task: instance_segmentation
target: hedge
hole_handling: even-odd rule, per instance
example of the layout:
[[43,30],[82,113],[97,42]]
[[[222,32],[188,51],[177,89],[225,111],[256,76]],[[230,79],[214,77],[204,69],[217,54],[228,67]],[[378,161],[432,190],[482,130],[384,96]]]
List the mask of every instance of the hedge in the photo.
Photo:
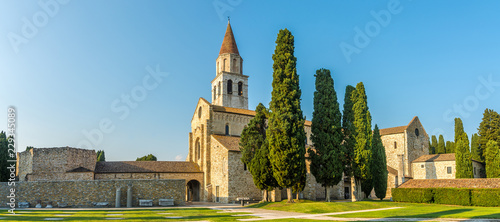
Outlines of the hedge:
[[450,204],[450,205],[477,206],[483,206],[496,207],[500,206],[500,189],[480,189],[476,188],[472,189],[466,188],[392,188],[392,197],[393,201],[400,202],[425,203]]
[[500,206],[500,189],[471,189],[471,204],[474,206]]
[[423,203],[429,203],[433,202],[433,190],[428,188],[393,188],[392,191],[392,197],[394,201],[399,202],[404,202]]
[[471,205],[470,196],[470,189],[464,188],[437,188],[435,189],[434,190],[434,203],[440,204],[459,205],[465,206],[469,206]]

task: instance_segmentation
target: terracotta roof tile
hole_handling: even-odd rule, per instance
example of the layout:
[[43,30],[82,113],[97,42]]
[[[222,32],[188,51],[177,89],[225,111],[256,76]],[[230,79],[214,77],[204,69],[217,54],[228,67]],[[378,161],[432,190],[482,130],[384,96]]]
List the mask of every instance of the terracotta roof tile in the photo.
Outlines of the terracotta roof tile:
[[398,174],[398,170],[395,169],[389,166],[387,166],[387,169],[390,174],[395,175],[397,176]]
[[223,41],[220,51],[219,55],[221,54],[228,53],[237,54],[239,55],[238,49],[236,43],[229,20],[228,23],[225,35]]
[[398,188],[439,188],[437,187],[444,188],[500,188],[500,178],[476,178],[472,179],[415,179],[409,180],[399,186]]
[[101,161],[96,163],[95,173],[201,173],[201,172],[195,163],[182,161]]
[[240,137],[238,136],[230,136],[213,134],[212,137],[215,139],[227,149],[227,150],[232,151],[240,151],[239,145]]
[[[220,106],[216,105],[212,105],[213,111],[218,112],[232,113],[236,114],[240,114],[254,117],[256,114],[256,112],[252,110],[243,109],[228,107]],[[312,122],[307,120],[306,119],[304,125],[307,126],[311,126]]]
[[455,161],[455,154],[453,153],[449,153],[447,154],[437,154],[425,155],[421,156],[413,161],[411,162],[428,162],[447,161]]
[[395,127],[382,129],[378,130],[380,131],[380,135],[387,135],[392,134],[403,133],[407,128],[407,126],[397,126],[399,127]]

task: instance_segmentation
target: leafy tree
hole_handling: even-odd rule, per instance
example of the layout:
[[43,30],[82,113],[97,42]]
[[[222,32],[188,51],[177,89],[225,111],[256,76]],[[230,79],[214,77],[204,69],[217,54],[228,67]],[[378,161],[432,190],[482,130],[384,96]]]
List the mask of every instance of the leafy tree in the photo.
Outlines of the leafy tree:
[[[491,140],[495,141],[500,144],[500,116],[498,113],[491,109],[486,109],[484,113],[483,112],[483,117],[479,127],[478,129],[479,139],[479,146],[481,149],[485,149],[487,147],[487,143]],[[483,156],[484,158],[485,154],[483,151]]]
[[435,135],[432,135],[431,140],[431,146],[430,150],[431,148],[434,152],[431,154],[437,154],[438,152],[437,145],[438,147],[438,141]]
[[279,31],[276,43],[276,48],[273,57],[274,62],[273,67],[272,98],[270,104],[271,113],[269,119],[269,127],[267,131],[267,138],[269,143],[270,157],[274,177],[277,181],[280,187],[287,187],[287,192],[288,202],[293,203],[292,192],[292,187],[303,181],[304,175],[306,174],[305,155],[305,141],[306,137],[304,129],[304,119],[300,104],[301,91],[299,85],[299,79],[296,68],[296,58],[294,55],[294,38],[289,30],[285,29]]
[[447,141],[446,144],[446,153],[455,153],[455,149],[454,142],[450,141]]
[[483,150],[482,149],[479,145],[479,137],[477,133],[476,133],[472,135],[471,142],[471,147],[472,159],[477,160],[483,162],[484,162],[483,154]]
[[270,170],[271,166],[269,159],[269,151],[268,144],[266,140],[266,115],[268,115],[268,111],[262,103],[259,103],[256,109],[256,113],[255,117],[251,119],[247,127],[244,128],[241,135],[240,144],[240,149],[242,154],[241,161],[248,166],[248,169],[252,175],[254,183],[257,188],[264,191],[263,201],[268,201],[268,191],[271,191],[273,188],[278,186]]
[[500,178],[500,144],[495,141],[491,140],[487,143],[486,148],[485,156],[486,168],[486,174],[487,178]]
[[344,166],[344,175],[347,177],[352,177],[352,169],[353,155],[355,143],[355,139],[354,134],[355,130],[354,121],[354,113],[353,108],[354,102],[352,99],[356,89],[353,86],[349,85],[346,87],[345,94],[344,103],[343,107],[342,124],[343,141],[342,145],[343,151],[342,149],[343,155],[342,162]]
[[153,154],[149,154],[149,155],[144,156],[136,159],[136,161],[157,161],[157,159]]
[[308,149],[311,160],[310,169],[317,182],[326,188],[326,201],[330,203],[330,187],[339,183],[343,178],[343,171],[344,171],[341,142],[343,138],[341,126],[341,115],[334,86],[334,82],[330,74],[330,70],[324,69],[316,70],[316,90],[314,93],[314,107],[311,130],[311,139],[314,145],[314,149]]
[[103,150],[99,150],[98,152],[97,150],[97,159],[98,163],[100,161],[105,161],[105,154]]
[[382,142],[381,137],[378,126],[375,125],[372,142],[372,168],[373,184],[376,196],[381,200],[386,197],[387,185],[388,175],[386,159],[385,148]]
[[371,116],[369,110],[368,111],[367,98],[364,86],[362,82],[359,82],[356,87],[356,93],[354,93],[352,99],[354,102],[353,108],[354,114],[354,124],[355,128],[354,135],[356,143],[355,142],[353,161],[353,173],[355,181],[356,194],[356,200],[362,200],[362,189],[361,184],[367,180],[371,180],[371,172],[370,168],[371,156],[371,139],[372,135],[371,126]]
[[471,155],[469,148],[469,141],[466,133],[464,132],[462,120],[459,118],[455,118],[455,138],[456,148],[455,152],[456,170],[456,178],[473,178],[473,169]]
[[445,143],[443,135],[440,135],[439,137],[439,141],[437,147],[437,154],[442,154],[446,153],[445,144]]

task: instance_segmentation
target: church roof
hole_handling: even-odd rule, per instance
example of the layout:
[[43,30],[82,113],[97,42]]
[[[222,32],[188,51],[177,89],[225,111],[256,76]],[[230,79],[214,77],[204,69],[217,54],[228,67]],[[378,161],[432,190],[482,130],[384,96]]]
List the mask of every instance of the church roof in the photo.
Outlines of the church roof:
[[240,137],[238,136],[230,136],[213,134],[212,137],[215,139],[228,150],[231,151],[240,151],[239,145]]
[[[256,115],[256,112],[252,110],[243,109],[228,107],[220,106],[216,105],[212,105],[213,111],[216,112],[221,112],[238,114],[245,115],[253,117]],[[307,120],[306,119],[304,125],[307,126],[311,126],[312,122]]]
[[229,20],[228,23],[226,31],[221,48],[219,54],[220,55],[226,53],[230,53],[239,55],[238,49],[236,43]]
[[450,153],[446,154],[440,154],[424,155],[420,157],[413,161],[411,162],[428,162],[447,161],[455,161],[455,153]]
[[379,130],[380,134],[381,135],[386,135],[393,134],[404,133],[404,131],[408,129],[408,128],[413,122],[418,120],[418,118],[416,115],[410,122],[408,125],[395,127],[381,129]]
[[201,172],[195,163],[191,162],[183,161],[98,161],[96,165],[95,173],[199,173]]
[[389,166],[387,166],[387,169],[390,174],[395,175],[397,176],[398,174],[398,170],[395,169]]

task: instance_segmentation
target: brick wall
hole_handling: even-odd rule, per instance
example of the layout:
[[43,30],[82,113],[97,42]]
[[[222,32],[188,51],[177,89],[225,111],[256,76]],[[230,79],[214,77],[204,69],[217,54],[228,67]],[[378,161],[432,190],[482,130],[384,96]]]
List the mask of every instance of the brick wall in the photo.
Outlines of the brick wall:
[[[55,208],[58,202],[65,203],[72,207],[93,207],[92,202],[109,202],[112,207],[114,207],[116,191],[117,187],[121,187],[121,206],[126,206],[127,188],[127,184],[132,184],[133,200],[133,207],[138,206],[138,199],[153,199],[154,206],[158,206],[158,200],[161,198],[174,198],[175,205],[185,205],[185,180],[97,180],[95,181],[24,181],[16,183],[16,203],[27,201],[33,208],[36,204],[37,200],[41,200],[43,208],[50,200]],[[6,207],[7,197],[10,188],[5,181],[0,184],[0,194],[5,201],[0,201],[0,207]]]

